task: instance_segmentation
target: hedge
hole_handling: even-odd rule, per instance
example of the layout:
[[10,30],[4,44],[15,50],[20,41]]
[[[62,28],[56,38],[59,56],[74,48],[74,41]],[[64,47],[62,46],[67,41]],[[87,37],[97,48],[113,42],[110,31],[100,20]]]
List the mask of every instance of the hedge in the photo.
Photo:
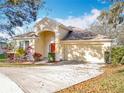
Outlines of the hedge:
[[111,63],[110,60],[110,52],[109,51],[105,51],[104,54],[105,63],[109,63],[107,64]]
[[120,46],[116,47],[113,47],[111,50],[111,54],[109,51],[105,51],[104,56],[105,61],[106,63],[119,64],[124,64],[124,46],[118,47]]
[[124,46],[120,46],[122,47],[116,47],[112,48],[111,57],[112,64],[123,64],[124,62]]

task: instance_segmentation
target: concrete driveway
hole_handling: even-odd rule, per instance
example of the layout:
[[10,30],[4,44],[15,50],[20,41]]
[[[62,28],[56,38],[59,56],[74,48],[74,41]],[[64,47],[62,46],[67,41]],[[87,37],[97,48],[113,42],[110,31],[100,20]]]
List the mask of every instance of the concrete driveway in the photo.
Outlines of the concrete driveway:
[[[97,64],[71,64],[65,65],[59,64],[61,65],[51,65],[47,66],[33,67],[22,67],[24,68],[10,67],[11,68],[4,67],[0,68],[0,73],[4,74],[5,75],[15,82],[24,92],[25,93],[52,93],[62,89],[78,83],[89,79],[101,74],[103,72],[100,69],[100,67],[103,65]],[[10,91],[9,93],[11,93]]]

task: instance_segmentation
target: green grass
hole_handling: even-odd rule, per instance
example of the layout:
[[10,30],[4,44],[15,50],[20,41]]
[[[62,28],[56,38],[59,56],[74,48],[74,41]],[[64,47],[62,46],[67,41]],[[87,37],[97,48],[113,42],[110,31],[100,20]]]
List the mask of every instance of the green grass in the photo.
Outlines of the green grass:
[[101,91],[104,91],[106,93],[124,93],[124,69],[122,70],[121,70],[116,73],[109,76],[108,76],[101,81],[99,82],[101,87]]
[[2,62],[6,62],[6,59],[0,59],[0,64]]

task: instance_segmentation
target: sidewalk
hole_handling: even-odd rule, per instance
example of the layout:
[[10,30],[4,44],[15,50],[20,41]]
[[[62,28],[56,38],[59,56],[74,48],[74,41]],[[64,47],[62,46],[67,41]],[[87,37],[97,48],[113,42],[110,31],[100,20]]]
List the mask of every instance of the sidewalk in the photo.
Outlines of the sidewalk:
[[0,93],[24,93],[16,84],[7,77],[4,75],[0,73]]

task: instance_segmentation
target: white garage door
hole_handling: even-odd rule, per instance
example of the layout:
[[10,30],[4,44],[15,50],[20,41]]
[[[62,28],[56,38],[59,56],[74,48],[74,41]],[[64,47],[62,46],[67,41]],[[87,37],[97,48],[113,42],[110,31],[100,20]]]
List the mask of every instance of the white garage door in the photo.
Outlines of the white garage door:
[[86,44],[88,45],[78,44],[64,44],[63,47],[63,56],[64,60],[74,60],[83,61],[97,63],[95,62],[100,63],[98,62],[103,63],[104,63],[104,56],[103,45],[101,44],[88,44],[90,45]]

